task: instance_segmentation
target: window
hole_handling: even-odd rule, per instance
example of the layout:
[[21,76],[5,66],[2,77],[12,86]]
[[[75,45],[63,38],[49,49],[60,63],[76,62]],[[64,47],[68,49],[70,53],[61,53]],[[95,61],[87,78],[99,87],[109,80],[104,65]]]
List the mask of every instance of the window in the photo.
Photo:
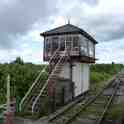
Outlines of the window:
[[66,39],[66,41],[72,41],[72,37],[71,36],[67,36]]
[[71,50],[71,43],[73,42],[69,41],[66,41],[66,46],[67,50]]
[[65,37],[61,37],[60,40],[60,51],[64,51],[65,49]]
[[45,50],[46,52],[50,52],[51,48],[51,44],[50,39],[47,38],[45,42]]
[[72,39],[71,35],[67,35],[69,36],[66,36],[66,48],[69,50],[71,50],[72,46]]
[[90,57],[94,57],[94,45],[90,40],[89,42],[89,55]]
[[79,49],[79,37],[78,36],[74,36],[73,39],[73,50],[76,51]]
[[52,51],[56,51],[54,50],[58,49],[59,45],[59,42],[58,37],[53,37],[52,40]]
[[89,43],[88,39],[87,39],[83,37],[81,40],[80,44],[81,50],[81,54],[84,55],[88,55],[88,41]]

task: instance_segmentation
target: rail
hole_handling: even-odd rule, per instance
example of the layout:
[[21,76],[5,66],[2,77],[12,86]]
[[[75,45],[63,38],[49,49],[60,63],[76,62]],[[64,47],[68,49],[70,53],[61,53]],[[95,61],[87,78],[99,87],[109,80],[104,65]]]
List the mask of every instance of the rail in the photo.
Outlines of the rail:
[[[114,89],[114,93],[112,93],[112,94],[105,106],[105,108],[102,113],[101,115],[97,120],[96,124],[101,124],[103,120],[105,115],[107,112],[107,111],[111,104],[116,92],[118,88],[119,83],[117,83],[116,87]],[[69,124],[71,122],[73,122],[71,121],[75,118],[84,110],[89,106],[90,106],[90,104],[94,103],[94,102],[104,91],[107,87],[105,88],[92,99],[85,104],[83,108],[82,108],[75,114],[64,123],[65,124]],[[114,82],[112,82],[107,86],[110,87],[110,84]]]
[[64,56],[63,54],[60,59],[54,69],[50,75],[48,79],[41,90],[39,94],[36,98],[32,106],[32,114],[34,112],[34,108],[37,102],[42,94],[44,90],[47,86],[50,79],[56,70],[57,66],[61,63],[61,61],[65,55],[66,53],[66,49],[64,52]]
[[119,81],[116,85],[113,93],[109,99],[106,105],[104,110],[101,115],[97,121],[97,123],[95,124],[101,124],[102,123],[107,112],[114,98],[119,87],[120,81],[119,79]]
[[[32,90],[33,88],[36,84],[40,78],[43,73],[46,72],[47,66],[45,66],[40,72],[39,74],[32,85],[29,89],[28,91],[21,101],[19,106],[19,110],[22,111],[22,106],[24,102]],[[52,60],[56,55],[59,50],[59,47],[54,53],[52,57],[50,58],[49,62],[49,64]]]

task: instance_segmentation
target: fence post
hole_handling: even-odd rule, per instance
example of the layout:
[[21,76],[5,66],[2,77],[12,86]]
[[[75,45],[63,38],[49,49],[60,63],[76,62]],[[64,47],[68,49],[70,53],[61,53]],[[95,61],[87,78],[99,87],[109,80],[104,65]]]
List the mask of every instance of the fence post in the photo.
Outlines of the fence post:
[[14,123],[15,109],[16,105],[16,101],[14,97],[12,98],[11,99],[10,88],[10,75],[8,75],[7,78],[7,109],[4,115],[4,124],[13,124]]

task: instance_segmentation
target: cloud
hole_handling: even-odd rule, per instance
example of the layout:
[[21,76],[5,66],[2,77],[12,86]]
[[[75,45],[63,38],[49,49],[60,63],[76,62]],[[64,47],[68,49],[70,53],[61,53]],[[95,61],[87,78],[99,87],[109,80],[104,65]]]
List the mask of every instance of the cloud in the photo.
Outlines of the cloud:
[[99,2],[99,0],[82,0],[84,1],[80,0],[80,3],[84,3],[88,5],[89,6],[96,6]]
[[39,31],[38,33],[35,29],[35,31],[31,32],[33,31],[27,33],[26,35],[21,37],[17,38],[18,43],[19,41],[19,46],[15,47],[12,49],[0,49],[0,62],[10,62],[16,59],[16,57],[20,56],[25,62],[28,62],[39,63],[43,62],[43,51],[42,47],[43,49],[42,39],[39,34]]
[[124,58],[123,60],[124,56],[124,51],[123,53],[124,49],[124,38],[120,40],[115,40],[114,42],[116,43],[113,43],[113,41],[107,42],[101,42],[101,43],[97,45],[96,53],[97,63],[113,63],[111,62],[120,63],[124,63]]
[[120,39],[124,38],[124,29],[123,31],[124,25],[124,18],[119,18],[124,15],[122,14],[101,14],[99,15],[94,16],[96,17],[92,17],[90,21],[86,22],[87,28],[87,29],[90,28],[91,32],[92,32],[97,36],[95,37],[99,39],[97,40],[104,41],[102,42],[107,41],[108,41]]
[[124,8],[124,1],[119,0],[119,1],[108,0],[104,0],[94,1],[93,0],[94,6],[89,2],[90,0],[86,2],[87,1],[80,1],[82,0],[75,2],[75,4],[72,4],[72,5],[67,12],[66,10],[66,15],[62,13],[63,16],[68,17],[71,19],[72,24],[76,24],[77,26],[81,27],[95,37],[98,41],[102,41],[102,42],[114,40],[120,39],[124,37],[123,32],[124,34],[123,26],[124,28],[124,17],[123,19],[124,13],[123,14]]
[[3,7],[0,10],[0,48],[11,48],[16,45],[15,40],[17,38],[23,35],[25,35],[25,33],[31,30],[32,30],[32,25],[38,21],[41,21],[41,25],[42,24],[46,23],[46,21],[52,14],[56,12],[56,8],[54,3],[56,3],[56,1],[54,0],[53,1],[50,5],[49,2],[49,0],[41,1],[43,0],[36,0],[38,1],[30,0],[11,0],[11,2],[7,1],[6,2],[2,2]]

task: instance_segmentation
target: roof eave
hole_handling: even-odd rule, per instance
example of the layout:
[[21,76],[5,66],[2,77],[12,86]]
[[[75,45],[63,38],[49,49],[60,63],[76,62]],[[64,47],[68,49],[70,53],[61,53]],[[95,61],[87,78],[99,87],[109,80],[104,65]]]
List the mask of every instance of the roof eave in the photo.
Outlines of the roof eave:
[[54,33],[50,33],[50,34],[45,32],[41,33],[40,32],[40,36],[46,37],[47,36],[59,35],[72,34],[81,34],[88,38],[88,39],[92,41],[96,44],[98,44],[98,42],[91,36],[81,32],[76,32],[78,31],[74,32],[68,32]]
[[39,33],[41,34],[39,35],[44,37],[45,36],[44,33]]
[[75,32],[67,32],[55,33],[45,33],[47,32],[40,33],[40,36],[51,36],[58,35],[71,34],[79,34],[79,32],[75,31],[77,32],[73,31]]
[[92,36],[87,34],[85,31],[85,33],[81,31],[82,32],[78,32],[81,34],[86,37],[90,40],[96,44],[98,44],[98,43]]

